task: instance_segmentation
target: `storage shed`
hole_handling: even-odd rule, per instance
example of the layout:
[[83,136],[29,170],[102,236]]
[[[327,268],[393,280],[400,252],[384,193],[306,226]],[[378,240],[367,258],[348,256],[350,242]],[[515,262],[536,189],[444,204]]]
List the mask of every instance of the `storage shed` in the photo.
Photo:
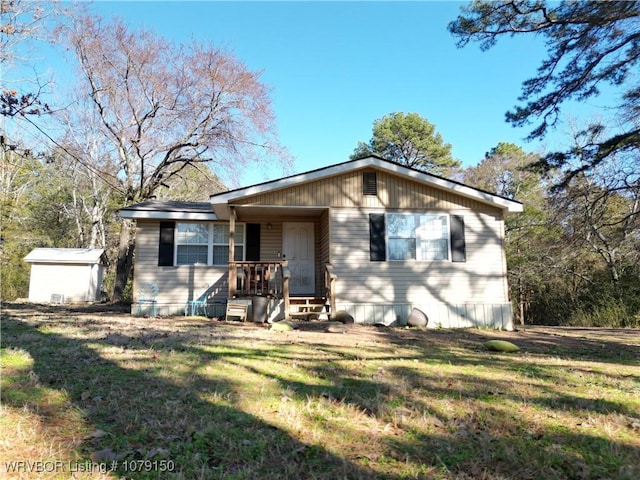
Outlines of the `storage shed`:
[[100,300],[104,266],[106,262],[103,249],[40,248],[36,248],[25,257],[25,261],[31,264],[31,269],[29,293],[29,301],[36,303],[76,303],[96,301]]

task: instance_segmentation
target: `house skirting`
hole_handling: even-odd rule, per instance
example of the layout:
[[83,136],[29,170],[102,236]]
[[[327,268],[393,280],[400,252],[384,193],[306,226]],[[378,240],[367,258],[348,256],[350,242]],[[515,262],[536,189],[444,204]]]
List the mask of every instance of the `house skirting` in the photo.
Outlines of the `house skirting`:
[[336,306],[337,310],[343,310],[349,313],[354,319],[356,323],[377,324],[383,324],[389,326],[403,326],[407,324],[407,320],[412,308],[416,308],[427,314],[428,320],[427,328],[489,328],[507,330],[513,330],[512,308],[510,303],[496,304],[453,304],[435,303],[413,304],[365,304],[343,303],[337,302]]
[[[145,302],[136,302],[131,305],[131,315],[136,316],[152,317],[155,316],[183,316],[185,313],[190,314],[190,309],[186,303],[163,303],[159,301],[155,303]],[[204,312],[198,306],[196,314],[201,316],[205,313],[208,318],[224,318],[226,314],[226,303],[216,302],[208,302]],[[284,300],[270,299],[267,309],[267,321],[271,322],[284,319]],[[248,305],[248,320],[251,321],[253,317],[251,297],[233,300],[233,303],[243,303]]]
[[[337,302],[336,309],[345,311],[353,317],[356,323],[371,324],[383,324],[389,326],[403,326],[407,324],[407,320],[412,308],[417,308],[426,314],[428,318],[428,328],[489,328],[507,330],[513,330],[512,308],[510,303],[494,304],[451,304],[435,303],[413,304],[367,304],[343,303]],[[139,316],[172,316],[185,314],[185,303],[160,303],[153,305],[148,303],[133,303],[131,311],[132,315]],[[270,299],[267,310],[267,321],[271,322],[284,319],[284,302],[280,299]],[[226,311],[226,303],[208,303],[206,309],[206,315],[210,318],[224,318]],[[233,303],[246,303],[248,307],[248,318],[252,320],[251,298],[236,299]]]
[[[155,304],[148,302],[134,302],[131,306],[131,315],[136,316],[152,317],[153,316],[185,316],[185,311],[186,303],[168,303],[156,302]],[[206,307],[206,314],[208,318],[219,317],[224,317],[226,308],[226,303],[209,303]],[[202,315],[199,311],[198,315]]]

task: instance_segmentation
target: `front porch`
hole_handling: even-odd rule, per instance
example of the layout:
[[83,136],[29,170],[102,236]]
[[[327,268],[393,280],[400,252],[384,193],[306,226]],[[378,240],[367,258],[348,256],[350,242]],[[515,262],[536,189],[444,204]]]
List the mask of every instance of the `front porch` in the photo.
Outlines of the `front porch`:
[[[274,321],[292,318],[323,318],[330,319],[331,314],[335,312],[335,291],[336,277],[333,273],[333,267],[328,264],[324,264],[323,289],[324,294],[320,296],[292,296],[290,292],[291,274],[287,260],[277,262],[269,261],[235,261],[229,262],[229,289],[225,317],[237,316],[241,319],[251,318],[257,312],[251,312],[250,307],[255,305],[257,297],[262,297],[266,299],[265,321]],[[243,305],[245,310],[245,315],[241,315]]]
[[335,310],[335,278],[330,262],[329,208],[310,208],[245,205],[230,207],[218,215],[227,214],[229,223],[228,250],[228,284],[227,305],[249,303],[252,297],[261,296],[269,298],[268,321],[292,318],[311,318],[322,315],[330,316]]

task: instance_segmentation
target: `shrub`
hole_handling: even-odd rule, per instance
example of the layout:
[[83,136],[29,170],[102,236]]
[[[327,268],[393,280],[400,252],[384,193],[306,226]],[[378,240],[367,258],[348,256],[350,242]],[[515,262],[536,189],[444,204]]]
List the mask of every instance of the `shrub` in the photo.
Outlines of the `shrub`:
[[570,318],[568,324],[572,326],[620,328],[622,327],[631,328],[635,328],[640,326],[640,312],[634,312],[633,309],[620,300],[609,298],[589,307],[581,307],[576,310]]

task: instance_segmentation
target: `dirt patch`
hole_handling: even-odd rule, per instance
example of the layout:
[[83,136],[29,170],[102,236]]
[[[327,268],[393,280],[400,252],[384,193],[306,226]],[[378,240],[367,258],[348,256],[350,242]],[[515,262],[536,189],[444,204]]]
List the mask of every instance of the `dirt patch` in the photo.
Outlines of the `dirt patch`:
[[634,362],[640,360],[640,329],[618,329],[533,326],[510,332],[485,329],[423,329],[403,327],[396,328],[359,324],[345,325],[345,333],[331,333],[326,331],[331,322],[321,321],[294,321],[295,330],[290,332],[272,332],[268,326],[249,322],[230,322],[194,317],[175,316],[171,317],[147,318],[131,316],[126,305],[59,306],[55,305],[3,304],[1,313],[30,323],[61,326],[71,322],[89,336],[108,337],[116,343],[134,339],[151,342],[155,339],[171,336],[179,336],[186,341],[198,343],[207,342],[214,338],[255,338],[274,342],[323,344],[337,346],[352,346],[365,342],[380,342],[414,346],[430,350],[453,345],[472,350],[484,350],[483,342],[493,339],[509,340],[520,347],[520,355],[545,355],[582,358],[591,357],[601,360],[610,357]]

